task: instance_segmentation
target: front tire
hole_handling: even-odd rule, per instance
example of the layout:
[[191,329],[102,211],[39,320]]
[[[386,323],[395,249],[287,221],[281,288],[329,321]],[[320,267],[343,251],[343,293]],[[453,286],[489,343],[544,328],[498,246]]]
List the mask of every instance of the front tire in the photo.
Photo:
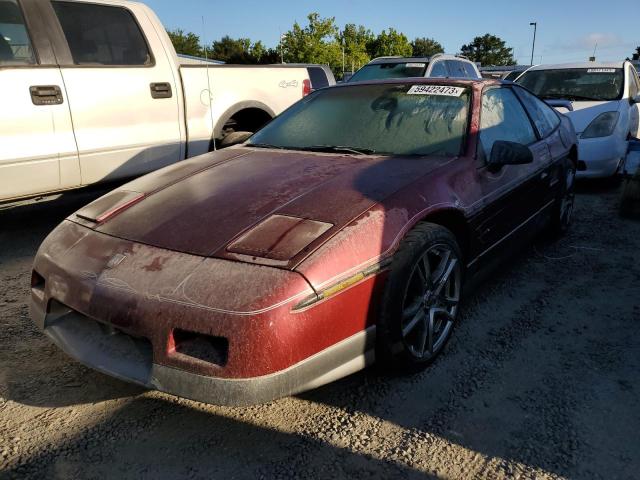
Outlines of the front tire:
[[453,234],[442,226],[426,222],[417,225],[405,238],[394,256],[385,289],[377,330],[377,358],[380,366],[409,371],[421,369],[433,361],[442,350],[450,337],[457,317],[461,295],[463,268],[461,251]]

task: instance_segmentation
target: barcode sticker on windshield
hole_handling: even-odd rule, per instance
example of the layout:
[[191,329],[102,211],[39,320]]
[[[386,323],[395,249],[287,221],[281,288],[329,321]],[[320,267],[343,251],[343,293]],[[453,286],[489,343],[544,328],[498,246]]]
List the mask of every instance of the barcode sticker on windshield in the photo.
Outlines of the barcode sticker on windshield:
[[593,68],[587,70],[587,73],[615,73],[616,70],[612,68]]
[[406,63],[406,68],[423,68],[427,65],[424,63]]
[[435,85],[413,85],[406,94],[415,95],[434,95],[447,96],[460,97],[465,89],[460,87],[447,86]]

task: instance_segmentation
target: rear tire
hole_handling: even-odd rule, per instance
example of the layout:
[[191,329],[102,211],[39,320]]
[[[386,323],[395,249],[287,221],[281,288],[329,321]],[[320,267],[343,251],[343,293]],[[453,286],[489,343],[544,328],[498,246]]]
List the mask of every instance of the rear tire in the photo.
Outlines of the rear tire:
[[407,234],[394,256],[386,284],[377,327],[377,361],[380,367],[411,371],[420,370],[432,362],[442,350],[449,339],[457,317],[461,293],[463,269],[462,254],[455,237],[449,230],[439,225],[425,222],[419,224]]
[[550,227],[553,236],[561,236],[565,234],[570,227],[572,219],[575,201],[575,181],[576,169],[575,165],[571,160],[567,159],[567,164],[564,173],[564,177],[561,191],[554,205]]

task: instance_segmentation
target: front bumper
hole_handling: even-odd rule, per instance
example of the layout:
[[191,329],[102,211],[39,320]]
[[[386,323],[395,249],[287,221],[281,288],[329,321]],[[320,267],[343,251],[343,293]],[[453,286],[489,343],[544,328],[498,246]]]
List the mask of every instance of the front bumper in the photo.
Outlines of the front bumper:
[[615,134],[607,137],[588,139],[580,139],[578,145],[578,155],[579,167],[575,177],[579,178],[601,178],[610,177],[616,174],[620,165],[626,154],[627,148],[627,141]]
[[[317,387],[360,370],[374,361],[375,326],[344,340],[282,371],[259,377],[236,379],[219,378],[201,375],[158,364],[153,362],[153,348],[148,340],[128,335],[112,327],[90,319],[70,309],[59,306],[45,316],[45,332],[57,346],[82,364],[106,374],[148,388],[203,402],[229,406],[243,406],[263,403]],[[36,313],[39,306],[33,305]]]
[[[374,324],[368,314],[372,280],[355,286],[350,292],[300,311],[292,308],[313,291],[302,276],[294,272],[210,258],[195,257],[135,243],[101,234],[71,222],[64,222],[45,241],[36,257],[31,295],[32,320],[62,349],[85,365],[113,376],[147,387],[214,404],[243,405],[263,402],[318,386],[362,368],[373,359],[372,331],[366,327]],[[209,356],[180,349],[179,331],[200,339],[223,339],[226,346],[225,354]]]

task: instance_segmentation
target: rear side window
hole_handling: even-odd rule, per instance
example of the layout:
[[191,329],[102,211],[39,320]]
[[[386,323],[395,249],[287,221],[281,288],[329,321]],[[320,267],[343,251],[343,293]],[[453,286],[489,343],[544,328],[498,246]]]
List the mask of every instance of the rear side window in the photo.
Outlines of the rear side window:
[[513,87],[524,104],[533,121],[542,137],[547,137],[557,126],[561,122],[554,110],[545,103],[523,88],[519,88]]
[[152,57],[142,33],[132,14],[125,8],[84,3],[62,2],[52,2],[69,46],[75,65],[140,66],[147,66],[153,63]]
[[14,65],[35,64],[36,61],[23,16],[19,6],[15,0],[4,0],[0,2],[0,65]]
[[329,82],[328,82],[326,74],[322,68],[314,67],[309,67],[308,70],[312,88],[317,89],[323,88],[329,86]]
[[478,78],[478,75],[474,67],[471,63],[463,62],[461,62],[469,78]]
[[443,61],[439,61],[435,63],[434,62],[430,75],[430,77],[446,77],[448,76],[448,72],[446,68],[445,64]]
[[480,142],[486,158],[490,156],[493,145],[497,140],[509,141],[527,145],[534,143],[537,139],[530,121],[522,105],[510,88],[492,88],[484,93],[482,100]]
[[[466,71],[464,67],[464,63],[459,61],[453,60],[448,60],[446,61],[450,76],[453,77],[459,77],[464,78],[468,76]],[[475,73],[474,76],[475,78]]]

